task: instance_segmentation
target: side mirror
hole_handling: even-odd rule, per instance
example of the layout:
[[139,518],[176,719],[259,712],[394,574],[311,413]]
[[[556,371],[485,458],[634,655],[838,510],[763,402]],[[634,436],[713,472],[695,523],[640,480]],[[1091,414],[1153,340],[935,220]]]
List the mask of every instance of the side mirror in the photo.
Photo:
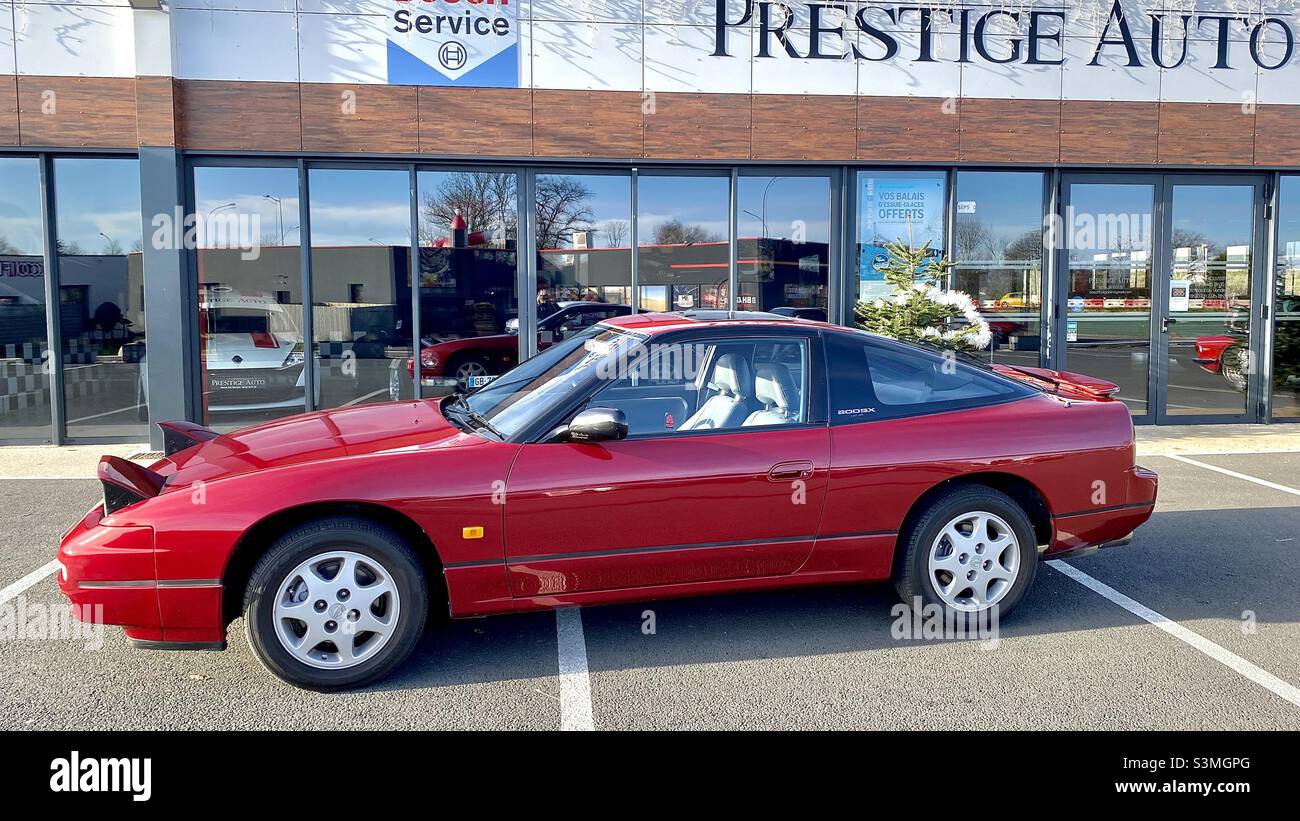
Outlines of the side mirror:
[[568,425],[568,440],[575,442],[594,442],[626,439],[629,432],[625,414],[622,410],[610,408],[590,408],[579,413]]

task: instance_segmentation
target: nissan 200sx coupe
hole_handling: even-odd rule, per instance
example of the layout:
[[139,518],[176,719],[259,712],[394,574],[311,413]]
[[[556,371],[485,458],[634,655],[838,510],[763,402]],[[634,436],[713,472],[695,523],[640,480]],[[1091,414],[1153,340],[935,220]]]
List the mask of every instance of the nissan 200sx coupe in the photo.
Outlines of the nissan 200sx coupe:
[[1158,477],[1135,464],[1134,428],[1113,384],[1073,373],[989,365],[833,325],[766,314],[701,311],[616,317],[576,333],[471,394],[314,412],[222,435],[184,421],[163,424],[167,456],[148,468],[108,455],[98,465],[105,499],[65,534],[58,552],[61,588],[75,605],[101,605],[105,622],[122,625],[133,642],[149,648],[221,649],[231,622],[242,615],[253,651],[270,672],[293,684],[323,690],[360,686],[389,673],[412,653],[433,607],[461,617],[674,596],[806,585],[892,580],[903,600],[941,606],[966,620],[995,606],[1003,615],[1023,599],[1042,557],[1065,557],[1121,543],[1152,514]]

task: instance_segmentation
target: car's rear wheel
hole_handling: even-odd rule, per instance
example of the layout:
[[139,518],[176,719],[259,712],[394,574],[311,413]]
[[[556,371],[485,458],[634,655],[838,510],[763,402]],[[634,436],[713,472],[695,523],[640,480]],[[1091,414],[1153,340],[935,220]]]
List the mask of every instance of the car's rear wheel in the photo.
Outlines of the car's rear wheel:
[[295,685],[319,691],[359,687],[385,676],[405,660],[419,641],[428,610],[428,594],[422,565],[406,543],[392,530],[362,518],[333,517],[302,525],[281,536],[254,568],[246,592],[244,607],[248,640],[259,660],[276,676]]
[[997,490],[982,486],[959,487],[932,500],[901,537],[894,584],[905,603],[913,605],[918,596],[923,606],[934,604],[967,619],[997,607],[999,620],[1017,605],[1035,577],[1038,555],[1033,526],[1026,514],[1014,500]]

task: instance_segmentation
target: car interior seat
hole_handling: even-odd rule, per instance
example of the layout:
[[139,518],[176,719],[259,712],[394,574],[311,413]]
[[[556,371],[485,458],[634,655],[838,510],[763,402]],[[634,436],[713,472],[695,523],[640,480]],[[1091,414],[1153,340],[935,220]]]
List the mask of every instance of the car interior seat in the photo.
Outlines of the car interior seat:
[[749,402],[753,392],[753,383],[749,362],[738,354],[731,353],[720,356],[714,366],[711,380],[707,387],[715,393],[688,419],[680,426],[678,430],[694,430],[739,427],[749,412]]
[[745,419],[743,426],[755,426],[787,424],[798,421],[797,417],[802,404],[798,389],[787,367],[779,363],[771,362],[761,364],[756,367],[755,384],[755,397],[764,407],[752,413]]

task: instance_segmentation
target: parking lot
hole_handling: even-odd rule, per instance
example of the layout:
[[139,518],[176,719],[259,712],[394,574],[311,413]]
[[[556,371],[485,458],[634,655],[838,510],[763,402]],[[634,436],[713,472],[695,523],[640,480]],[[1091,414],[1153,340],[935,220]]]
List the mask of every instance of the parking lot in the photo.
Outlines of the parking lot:
[[[255,662],[237,621],[222,654],[134,651],[116,628],[105,628],[101,648],[83,639],[0,640],[0,729],[586,728],[607,729],[785,728],[950,729],[1300,729],[1300,452],[1248,453],[1226,446],[1228,453],[1144,456],[1139,460],[1162,476],[1158,510],[1130,546],[1044,568],[1019,610],[1002,623],[998,642],[895,639],[892,587],[879,585],[685,599],[434,624],[410,662],[394,677],[368,690],[329,696],[301,691],[277,682]],[[100,494],[91,479],[13,476],[0,470],[5,505],[0,515],[0,595],[4,608],[64,605],[51,574],[34,573],[49,563],[59,536]]]

